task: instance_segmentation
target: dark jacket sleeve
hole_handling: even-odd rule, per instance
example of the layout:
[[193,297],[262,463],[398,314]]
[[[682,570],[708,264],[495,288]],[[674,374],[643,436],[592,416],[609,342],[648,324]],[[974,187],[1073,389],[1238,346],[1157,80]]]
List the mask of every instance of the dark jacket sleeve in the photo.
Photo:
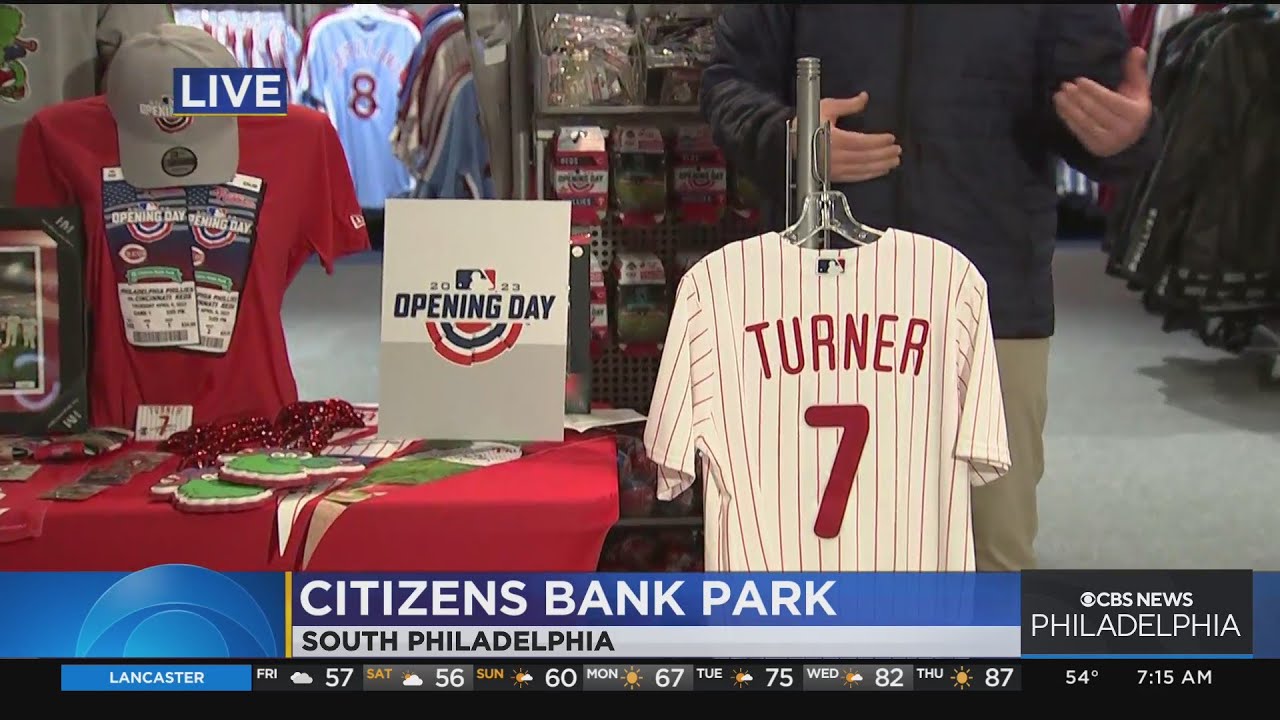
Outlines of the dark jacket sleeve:
[[1087,77],[1114,90],[1122,82],[1126,58],[1132,46],[1114,4],[1048,4],[1040,6],[1044,9],[1038,46],[1041,105],[1053,149],[1073,167],[1097,181],[1121,180],[1149,169],[1159,155],[1162,135],[1160,118],[1155,111],[1142,138],[1128,149],[1108,158],[1099,158],[1085,149],[1055,113],[1052,97],[1062,83],[1080,77]]
[[716,46],[712,61],[703,74],[700,99],[702,113],[713,129],[717,143],[740,172],[744,172],[756,183],[764,197],[772,201],[779,201],[785,194],[786,123],[793,115],[795,72],[792,44],[793,11],[788,4],[730,4],[720,16],[715,25]]

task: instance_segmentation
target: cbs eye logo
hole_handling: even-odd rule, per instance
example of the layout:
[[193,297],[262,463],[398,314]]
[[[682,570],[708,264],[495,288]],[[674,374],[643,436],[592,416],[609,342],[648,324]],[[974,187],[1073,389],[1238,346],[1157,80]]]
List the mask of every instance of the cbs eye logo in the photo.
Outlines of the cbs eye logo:
[[166,565],[146,569],[126,576],[104,591],[83,619],[76,645],[76,657],[162,658],[244,658],[271,657],[279,654],[279,647],[267,615],[252,595],[236,582],[219,573],[191,565]]

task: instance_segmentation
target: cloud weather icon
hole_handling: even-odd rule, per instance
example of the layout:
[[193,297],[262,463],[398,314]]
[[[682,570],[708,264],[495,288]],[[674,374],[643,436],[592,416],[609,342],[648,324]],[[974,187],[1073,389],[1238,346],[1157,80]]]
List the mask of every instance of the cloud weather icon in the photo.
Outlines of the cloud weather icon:
[[291,682],[296,685],[309,685],[313,683],[313,679],[309,674],[299,671],[293,673],[290,678]]
[[423,680],[416,674],[409,673],[404,676],[403,681],[403,686],[414,687],[419,687],[423,685]]

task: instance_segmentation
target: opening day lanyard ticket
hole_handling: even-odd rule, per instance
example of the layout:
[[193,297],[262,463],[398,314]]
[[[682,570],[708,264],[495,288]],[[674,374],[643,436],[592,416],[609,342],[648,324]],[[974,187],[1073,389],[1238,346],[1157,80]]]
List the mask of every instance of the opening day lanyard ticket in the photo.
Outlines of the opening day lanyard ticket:
[[125,181],[119,167],[103,170],[103,208],[108,247],[113,264],[127,339],[137,347],[183,347],[197,352],[224,353],[229,347],[236,323],[240,297],[248,275],[264,189],[262,179],[240,174],[224,185],[139,190]]
[[199,317],[200,343],[189,349],[220,354],[228,349],[235,328],[239,302],[248,274],[264,188],[263,179],[239,174],[228,184],[217,186],[187,187],[188,221],[194,241],[190,250],[195,271]]
[[187,200],[185,191],[180,188],[139,190],[126,182],[119,167],[103,169],[102,202],[107,243],[115,274],[120,306],[128,341],[136,346],[165,347],[193,345],[199,341],[198,318],[189,230],[186,222]]

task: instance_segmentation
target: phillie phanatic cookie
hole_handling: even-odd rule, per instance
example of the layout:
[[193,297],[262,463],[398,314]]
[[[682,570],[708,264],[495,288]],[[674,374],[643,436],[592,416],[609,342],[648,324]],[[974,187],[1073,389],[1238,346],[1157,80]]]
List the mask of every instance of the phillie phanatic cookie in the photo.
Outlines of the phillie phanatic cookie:
[[195,479],[205,479],[218,480],[218,474],[216,469],[208,468],[195,468],[176,472],[166,475],[150,488],[150,495],[156,499],[171,500],[179,487]]
[[343,478],[361,473],[364,469],[363,465],[344,458],[328,457],[316,457],[305,451],[285,450],[259,450],[223,456],[218,459],[223,463],[217,472],[221,479],[233,483],[274,488],[292,488],[305,486],[317,481]]
[[271,489],[225,482],[211,472],[194,479],[189,480],[177,486],[173,494],[173,501],[178,509],[186,512],[203,513],[220,513],[250,510],[270,504],[275,497]]

